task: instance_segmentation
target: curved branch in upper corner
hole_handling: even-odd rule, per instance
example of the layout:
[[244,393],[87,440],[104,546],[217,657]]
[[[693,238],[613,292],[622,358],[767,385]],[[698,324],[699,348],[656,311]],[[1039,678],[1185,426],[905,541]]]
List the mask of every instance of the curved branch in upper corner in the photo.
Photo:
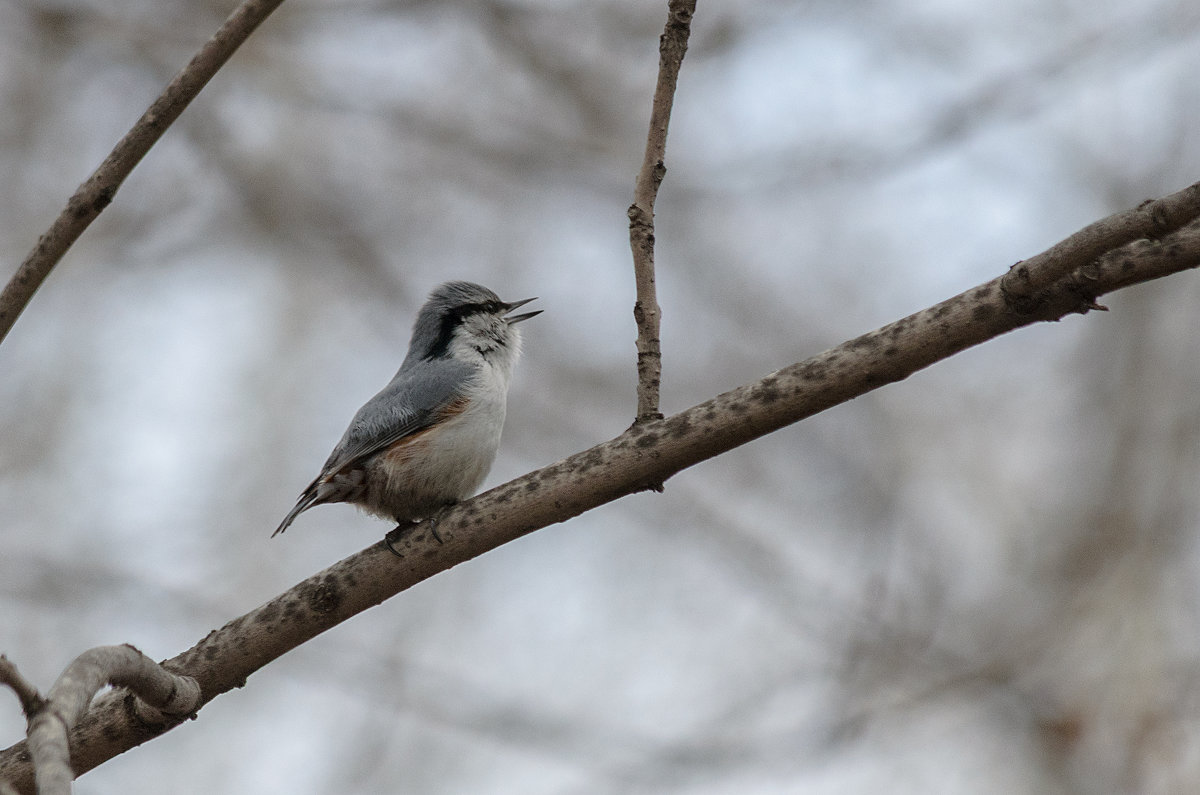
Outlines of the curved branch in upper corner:
[[668,126],[680,69],[687,47],[697,0],[670,0],[667,22],[660,40],[660,62],[643,161],[635,185],[634,202],[628,209],[630,242],[634,264],[636,291],[634,315],[638,331],[637,343],[638,401],[636,421],[640,423],[661,418],[659,399],[661,376],[660,307],[657,301],[654,262],[654,208],[659,188],[666,172],[664,161]]
[[26,257],[0,294],[0,343],[4,339],[47,276],[88,226],[111,202],[122,183],[163,134],[237,49],[283,0],[245,0],[232,13],[213,36],[175,77],[101,164],[70,198],[66,206]]

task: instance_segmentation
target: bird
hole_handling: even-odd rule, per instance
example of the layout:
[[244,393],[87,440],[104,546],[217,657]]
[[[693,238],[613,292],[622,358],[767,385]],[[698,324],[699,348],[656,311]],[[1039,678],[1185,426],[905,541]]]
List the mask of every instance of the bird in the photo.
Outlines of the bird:
[[[320,504],[345,502],[398,524],[385,538],[389,550],[398,555],[393,544],[420,520],[430,518],[477,491],[489,471],[499,445],[512,373],[522,350],[518,324],[541,313],[542,309],[512,316],[512,312],[537,298],[506,302],[485,286],[465,281],[448,281],[434,289],[418,312],[406,356],[392,380],[360,408],[318,474],[271,536],[282,534],[302,512]],[[434,537],[441,540],[431,522]]]

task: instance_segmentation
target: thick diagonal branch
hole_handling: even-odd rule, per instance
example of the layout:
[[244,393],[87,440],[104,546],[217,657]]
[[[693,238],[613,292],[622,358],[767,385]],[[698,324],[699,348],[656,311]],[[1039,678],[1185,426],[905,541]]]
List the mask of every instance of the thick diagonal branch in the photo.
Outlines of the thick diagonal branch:
[[638,332],[637,343],[638,402],[636,419],[640,422],[660,418],[659,399],[661,378],[660,307],[657,301],[654,256],[654,210],[658,191],[666,171],[664,163],[668,127],[679,73],[686,50],[696,4],[695,0],[670,0],[667,24],[660,39],[660,63],[643,161],[635,185],[634,203],[628,209],[630,241],[634,265],[636,292],[634,315]]
[[4,339],[47,276],[88,226],[111,202],[122,183],[156,142],[236,50],[283,0],[245,0],[228,18],[214,35],[176,76],[95,171],[70,198],[65,208],[41,237],[0,294],[0,343]]
[[[637,423],[622,435],[496,488],[462,504],[438,521],[442,544],[410,551],[398,560],[380,542],[315,575],[266,604],[211,633],[192,648],[164,664],[169,669],[196,678],[206,701],[245,683],[247,677],[281,655],[343,621],[444,570],[533,531],[659,483],[690,466],[909,375],[975,345],[1026,325],[1088,311],[1102,294],[1200,265],[1200,221],[1156,240],[1129,240],[1041,291],[1016,311],[1001,288],[1001,277],[668,418]],[[72,733],[72,766],[80,773],[173,727],[174,721],[156,725],[130,715],[119,697],[99,700]],[[0,753],[0,780],[10,780],[22,791],[32,790],[32,775],[21,743]]]

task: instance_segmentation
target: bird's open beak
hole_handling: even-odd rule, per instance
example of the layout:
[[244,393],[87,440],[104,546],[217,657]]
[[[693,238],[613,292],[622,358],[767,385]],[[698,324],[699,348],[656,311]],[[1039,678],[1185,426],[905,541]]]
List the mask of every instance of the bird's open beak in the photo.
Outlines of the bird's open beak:
[[[514,316],[507,316],[505,319],[509,325],[511,325],[526,320],[539,314],[544,310],[539,310]],[[507,310],[510,312],[536,299],[535,297],[506,304]]]

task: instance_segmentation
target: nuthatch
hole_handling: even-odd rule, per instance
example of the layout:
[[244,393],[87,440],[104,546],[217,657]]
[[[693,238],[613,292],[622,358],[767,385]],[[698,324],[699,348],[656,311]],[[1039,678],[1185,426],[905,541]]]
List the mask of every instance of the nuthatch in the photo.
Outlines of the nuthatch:
[[465,281],[451,281],[436,288],[418,313],[406,358],[392,380],[359,410],[319,473],[272,535],[280,534],[305,510],[324,503],[350,502],[369,512],[400,523],[388,536],[388,548],[414,521],[432,516],[446,507],[473,494],[485,478],[497,452],[506,411],[506,401],[511,375],[520,353],[520,334],[515,324],[539,314],[541,310],[513,316],[509,313],[535,299],[504,303],[488,288]]

